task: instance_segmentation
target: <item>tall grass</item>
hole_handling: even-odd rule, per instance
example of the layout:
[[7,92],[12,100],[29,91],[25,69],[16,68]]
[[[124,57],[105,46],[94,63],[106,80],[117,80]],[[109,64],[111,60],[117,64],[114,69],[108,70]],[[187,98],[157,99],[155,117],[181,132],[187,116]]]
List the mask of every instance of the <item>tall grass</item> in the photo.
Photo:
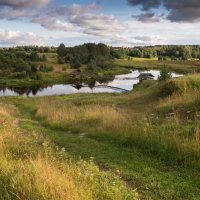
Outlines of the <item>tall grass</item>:
[[[119,144],[126,146],[132,146],[137,147],[146,153],[150,153],[168,162],[184,165],[198,167],[200,163],[199,121],[200,115],[200,93],[197,91],[200,86],[200,76],[194,75],[187,76],[177,79],[173,79],[155,86],[154,91],[150,91],[154,96],[158,94],[157,103],[152,102],[152,105],[147,101],[148,99],[144,101],[142,93],[137,95],[136,97],[132,96],[127,98],[127,106],[125,105],[119,109],[117,105],[101,103],[94,103],[74,104],[73,100],[62,101],[58,100],[48,99],[48,104],[44,101],[37,102],[37,110],[36,115],[44,119],[44,121],[50,125],[60,128],[73,130],[100,138],[103,136],[108,136],[115,137]],[[143,102],[143,107],[145,108],[145,101],[150,106],[155,105],[157,106],[148,109],[144,109],[140,106],[135,114],[135,106],[131,107],[130,103],[134,103]],[[160,91],[166,92],[166,85],[170,87],[172,86],[164,96],[160,96]],[[175,85],[177,90],[174,90],[173,84]],[[173,85],[167,85],[172,81]],[[148,111],[146,113],[142,112],[146,110]]]
[[97,130],[102,131],[110,131],[123,132],[130,129],[131,120],[126,112],[111,106],[99,105],[101,104],[93,105],[87,105],[77,106],[72,103],[68,102],[56,101],[51,101],[49,100],[48,104],[43,101],[39,103],[37,111],[37,116],[43,117],[47,123],[58,127],[67,128],[75,128],[79,131]]
[[21,199],[26,200],[44,199],[53,200],[80,200],[84,199],[91,200],[96,199],[100,200],[109,199],[138,199],[137,193],[135,191],[128,189],[118,176],[107,172],[100,171],[98,167],[93,162],[93,160],[87,162],[82,160],[78,162],[72,161],[64,148],[59,148],[54,145],[48,140],[44,138],[39,134],[35,132],[26,132],[19,127],[20,119],[16,119],[13,117],[17,110],[12,106],[1,104],[0,111],[0,194],[0,199],[7,200],[17,200]]

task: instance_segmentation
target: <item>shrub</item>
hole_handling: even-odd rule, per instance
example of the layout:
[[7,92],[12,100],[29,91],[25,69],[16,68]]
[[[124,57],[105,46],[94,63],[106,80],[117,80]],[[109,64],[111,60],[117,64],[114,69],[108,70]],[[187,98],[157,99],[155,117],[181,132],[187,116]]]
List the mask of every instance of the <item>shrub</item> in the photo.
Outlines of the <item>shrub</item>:
[[177,92],[180,92],[181,91],[179,87],[176,83],[176,82],[172,80],[167,82],[163,85],[162,86],[160,90],[160,96],[166,97],[164,96],[170,96]]
[[172,77],[171,74],[171,72],[165,67],[163,68],[162,69],[160,73],[159,80],[162,81],[166,80]]

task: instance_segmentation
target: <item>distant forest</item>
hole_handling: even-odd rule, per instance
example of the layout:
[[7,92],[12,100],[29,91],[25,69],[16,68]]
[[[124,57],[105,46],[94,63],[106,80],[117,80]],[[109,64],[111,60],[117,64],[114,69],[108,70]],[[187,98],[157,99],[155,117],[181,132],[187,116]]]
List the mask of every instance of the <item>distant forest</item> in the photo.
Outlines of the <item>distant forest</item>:
[[57,50],[58,54],[58,63],[70,63],[74,68],[78,67],[82,64],[86,64],[90,67],[97,66],[103,66],[106,60],[111,59],[121,59],[126,58],[130,59],[134,57],[141,58],[158,58],[158,60],[181,60],[200,59],[200,45],[171,45],[159,46],[137,47],[132,48],[114,47],[110,47],[103,44],[97,44],[90,43],[86,44],[73,47],[67,47],[63,44],[60,45]]
[[94,69],[95,67],[104,68],[109,68],[108,61],[114,59],[134,59],[134,57],[141,58],[158,58],[158,60],[192,60],[200,59],[200,45],[173,45],[159,46],[137,47],[131,48],[115,47],[111,47],[101,43],[98,44],[90,43],[85,44],[73,47],[66,47],[63,43],[58,47],[46,47],[30,46],[7,48],[0,48],[0,72],[1,76],[12,74],[11,76],[14,78],[24,78],[28,77],[33,78],[39,78],[39,72],[45,72],[52,71],[53,68],[45,65],[46,60],[45,53],[53,53],[57,54],[57,63],[62,64],[66,63],[70,64],[71,68],[78,68],[84,65],[89,69]]

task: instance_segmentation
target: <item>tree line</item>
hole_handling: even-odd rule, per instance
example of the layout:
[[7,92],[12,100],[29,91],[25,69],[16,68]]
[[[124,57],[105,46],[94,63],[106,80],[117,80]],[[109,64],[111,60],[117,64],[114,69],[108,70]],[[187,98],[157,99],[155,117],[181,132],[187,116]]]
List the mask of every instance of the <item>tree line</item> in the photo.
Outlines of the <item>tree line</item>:
[[127,51],[127,55],[131,57],[148,58],[156,58],[156,57],[160,60],[183,60],[196,59],[200,59],[200,45],[165,45],[163,46],[159,46],[141,47],[136,47],[131,49],[125,50]]
[[100,44],[88,43],[86,44],[73,47],[65,47],[64,43],[60,45],[57,50],[58,56],[58,63],[69,63],[72,68],[80,68],[81,64],[85,64],[90,69],[97,67],[102,67],[102,68],[106,66],[106,61],[112,59],[116,59],[131,58],[135,57],[140,58],[157,58],[160,60],[183,60],[196,59],[200,59],[200,45],[168,45],[158,46],[136,47],[132,48],[114,47],[107,46],[101,43]]
[[57,50],[58,58],[58,63],[62,64],[65,63],[69,63],[72,68],[79,68],[82,64],[87,65],[88,69],[92,69],[98,66],[99,67],[105,67],[105,62],[111,58],[111,52],[110,48],[106,45],[101,43],[97,44],[92,43],[89,43],[85,44],[73,47],[65,47],[65,45],[61,43]]
[[7,49],[0,49],[0,76],[8,76],[11,78],[28,78],[38,79],[39,77],[39,72],[43,72],[53,70],[41,63],[39,67],[37,63],[38,62],[43,62],[47,61],[45,55],[40,56],[38,52],[34,50],[33,50],[28,53],[23,49],[23,51],[19,51],[19,49],[14,48],[11,48]]

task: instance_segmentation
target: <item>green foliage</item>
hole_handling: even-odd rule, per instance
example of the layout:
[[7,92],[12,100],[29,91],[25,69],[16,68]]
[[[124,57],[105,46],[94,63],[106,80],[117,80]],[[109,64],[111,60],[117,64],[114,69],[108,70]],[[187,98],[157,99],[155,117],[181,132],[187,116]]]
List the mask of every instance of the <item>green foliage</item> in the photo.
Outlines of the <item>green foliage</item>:
[[11,73],[9,77],[15,79],[23,79],[28,77],[26,71],[20,71],[22,72],[17,72]]
[[161,69],[159,79],[160,81],[164,81],[171,78],[171,76],[172,78],[171,73],[169,69],[168,70],[165,66]]
[[105,61],[110,59],[111,57],[110,50],[105,44],[99,43],[101,44],[88,43],[86,44],[73,47],[70,47],[66,48],[62,43],[58,48],[58,63],[61,64],[66,63],[70,63],[71,67],[74,68],[79,68],[82,64],[87,65],[92,68],[95,68],[96,66],[101,67],[101,64]]
[[44,65],[40,65],[39,70],[39,71],[44,72],[49,72],[53,71],[54,68],[51,66]]
[[88,64],[87,67],[89,70],[94,70],[97,64],[95,60],[93,59],[91,59]]
[[60,45],[57,50],[57,53],[59,57],[64,57],[66,53],[66,48],[64,44],[63,43],[61,44]]
[[[198,45],[167,45],[163,46],[156,46],[144,47],[140,47],[130,48],[126,50],[126,54],[129,56],[133,57],[146,58],[153,58],[158,57],[159,60],[188,60],[192,58],[197,59],[199,59],[200,57],[200,46]],[[122,50],[120,49],[122,48],[118,48],[114,50],[117,52]],[[117,57],[116,57],[114,58],[119,58]]]
[[77,69],[81,67],[81,62],[78,56],[73,57],[70,61],[70,64],[71,68]]
[[37,65],[35,64],[31,64],[31,72],[33,73],[37,73],[38,69],[37,70]]
[[30,61],[40,61],[41,60],[37,52],[36,51],[32,51],[34,52],[31,52],[30,57]]

